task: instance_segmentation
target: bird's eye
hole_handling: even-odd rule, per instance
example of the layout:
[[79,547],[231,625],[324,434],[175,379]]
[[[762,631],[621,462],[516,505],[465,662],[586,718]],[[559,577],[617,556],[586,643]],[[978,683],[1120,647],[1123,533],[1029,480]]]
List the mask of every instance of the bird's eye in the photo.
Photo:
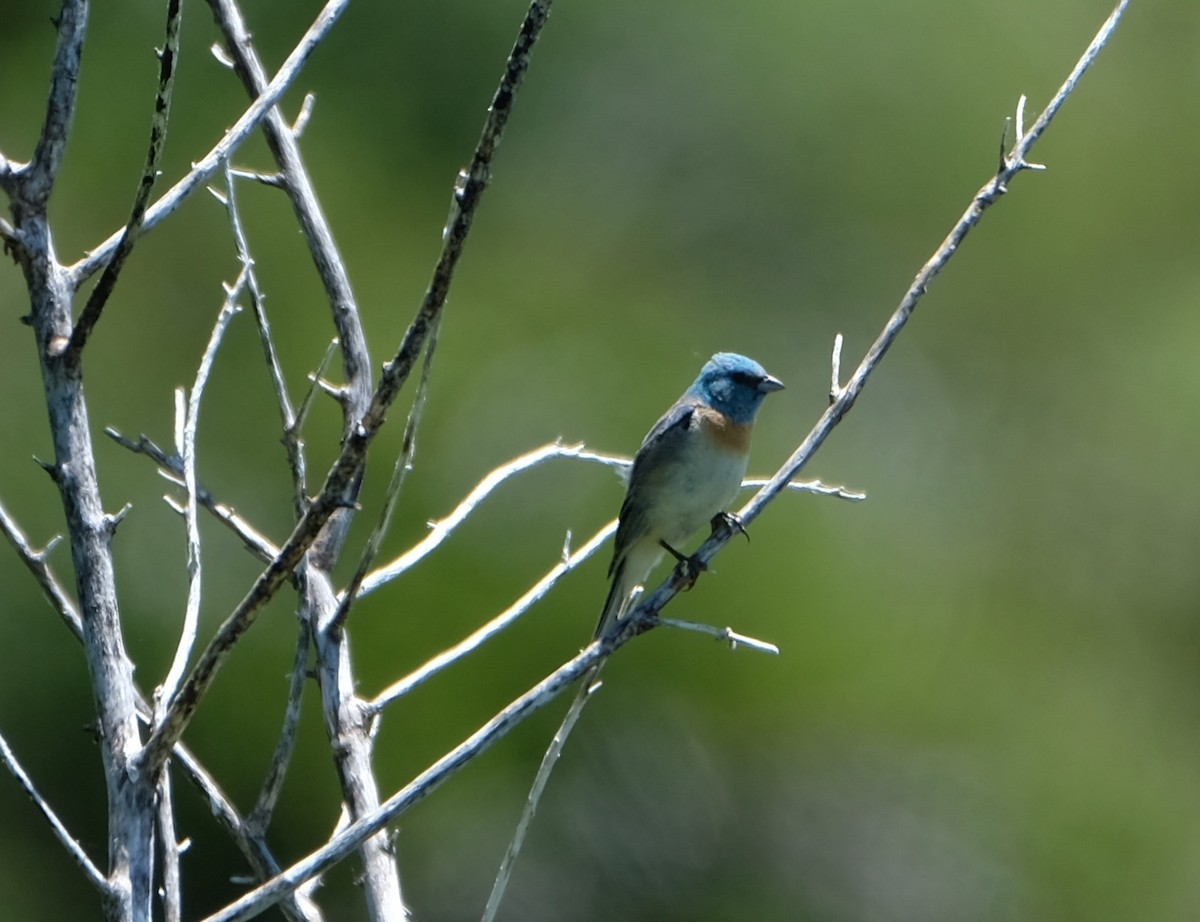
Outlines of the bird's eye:
[[757,387],[759,383],[759,377],[746,372],[733,372],[732,377],[733,381],[738,384],[749,387]]

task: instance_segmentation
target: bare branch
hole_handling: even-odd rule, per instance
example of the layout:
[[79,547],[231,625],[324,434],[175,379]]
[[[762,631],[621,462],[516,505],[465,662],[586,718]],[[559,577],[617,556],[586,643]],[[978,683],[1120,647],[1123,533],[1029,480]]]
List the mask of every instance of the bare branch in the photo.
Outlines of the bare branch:
[[[177,744],[173,752],[174,759],[205,799],[210,812],[218,823],[229,835],[260,879],[266,879],[278,873],[280,868],[267,846],[262,835],[252,831],[250,823],[242,818],[237,809],[212,777],[189,749],[182,744]],[[306,893],[308,887],[297,888],[279,907],[291,922],[321,922],[322,914]],[[144,713],[149,717],[148,707]]]
[[[788,491],[803,492],[836,498],[851,502],[860,502],[867,498],[866,493],[848,488],[840,485],[829,485],[819,480],[803,481],[793,481],[788,482],[783,489]],[[754,477],[743,480],[742,489],[761,487],[772,481],[766,478]]]
[[[1019,140],[1013,155],[1002,166],[1000,174],[980,190],[963,218],[917,277],[909,291],[845,388],[840,385],[841,335],[837,337],[833,351],[830,394],[831,404],[811,433],[777,473],[736,516],[743,526],[753,520],[767,503],[784,490],[796,486],[792,480],[855,401],[871,371],[883,357],[934,276],[945,265],[970,227],[977,223],[984,209],[1003,193],[1005,177],[1030,166],[1023,160],[1030,147]],[[592,693],[593,683],[611,651],[605,649],[587,675],[540,766],[517,829],[504,858],[483,917],[488,922],[494,917],[536,806],[566,738]],[[669,579],[643,601],[635,598],[618,635],[626,639],[664,622],[658,614],[680,589],[691,584],[678,567]],[[735,647],[740,644],[775,654],[779,651],[774,645],[740,635],[727,628],[723,630],[688,622],[672,621],[673,626],[710,633]],[[703,567],[731,538],[736,531],[728,527],[715,531],[690,560]],[[1125,4],[1123,0],[1084,57],[1089,64],[1102,41],[1110,32]],[[1079,64],[1068,81],[1071,86],[1082,70]]]
[[694,632],[706,634],[721,642],[728,644],[731,650],[736,650],[740,645],[758,652],[774,655],[779,655],[780,651],[777,645],[738,633],[729,627],[721,628],[706,624],[676,619],[660,618],[659,623],[663,625]]
[[[1039,139],[1109,40],[1117,27],[1128,6],[1129,0],[1120,0],[1052,99],[1036,120],[1027,133],[1022,132],[1021,117],[1018,121],[1016,142],[1007,159],[1004,172],[1009,172],[1008,180],[1022,169],[1045,169],[1040,165],[1026,163],[1025,157]],[[1023,114],[1024,96],[1019,107],[1019,114]]]
[[[279,552],[278,547],[245,520],[231,507],[220,502],[198,482],[196,488],[197,501],[238,536],[255,555],[265,563],[269,563]],[[129,439],[113,427],[106,427],[105,434],[122,446],[135,453],[151,458],[159,466],[161,474],[174,484],[184,487],[183,462],[177,455],[169,455],[144,434],[136,440]],[[185,509],[169,497],[163,497],[182,516]]]
[[627,458],[588,451],[581,442],[570,446],[555,441],[532,450],[492,470],[479,482],[447,517],[431,524],[431,533],[403,554],[366,576],[358,596],[365,596],[398,577],[431,553],[452,534],[455,529],[465,521],[483,500],[509,478],[524,472],[553,458],[572,458],[600,463],[612,467],[626,469],[631,462]]
[[[390,685],[369,702],[368,707],[373,714],[378,712],[478,648],[498,633],[512,624],[544,597],[556,583],[594,554],[614,533],[617,523],[614,519],[606,524],[575,552],[565,547],[560,561],[514,603],[461,641],[431,658],[411,673]],[[554,457],[565,457],[597,462],[616,468],[627,468],[630,459],[588,452],[581,445],[565,446],[554,443],[534,450],[490,472],[447,518],[435,523],[430,535],[391,564],[372,575],[379,580],[372,588],[396,577],[430,553],[470,514],[482,499],[508,478]],[[853,501],[865,500],[865,494],[815,481],[789,483],[787,489],[832,496]],[[733,644],[739,643],[756,648],[770,646],[725,629],[697,625],[694,629],[710,633]],[[761,486],[769,481],[761,479],[747,479],[743,487]]]
[[[263,124],[266,139],[279,169],[280,184],[288,196],[331,306],[334,325],[342,351],[343,366],[347,382],[343,403],[343,434],[349,434],[367,408],[371,393],[370,360],[357,303],[345,266],[310,179],[297,142],[298,132],[287,123],[277,106],[272,108]],[[225,40],[228,53],[237,75],[251,96],[260,95],[267,86],[267,76],[235,0],[208,0]],[[304,482],[306,475],[296,422],[281,401],[285,444],[295,483],[295,516],[301,516],[307,504]],[[329,565],[339,550],[350,521],[347,512],[336,515],[314,549],[317,564]],[[311,111],[311,94],[307,95],[301,119],[306,120],[305,111]],[[268,347],[269,332],[263,342],[271,364],[273,348]],[[344,507],[349,510],[353,496],[346,495]],[[277,392],[282,386],[281,379],[277,383]]]
[[443,233],[443,248],[418,313],[410,325],[395,356],[384,367],[381,381],[362,424],[363,431],[373,433],[381,424],[388,408],[407,379],[436,317],[441,313],[459,260],[483,194],[490,181],[492,160],[502,137],[518,91],[523,81],[533,48],[549,15],[553,0],[534,0],[523,21],[515,44],[507,60],[505,71],[488,111],[488,115],[470,165],[459,177],[449,219]]
[[105,877],[87,855],[79,843],[64,826],[48,803],[40,794],[16,758],[4,737],[0,734],[0,759],[22,788],[49,824],[53,833],[83,872],[89,881],[103,896],[110,897],[114,894]]
[[573,701],[544,755],[540,764],[512,839],[503,859],[483,913],[482,922],[493,922],[507,888],[513,868],[523,846],[525,838],[552,772],[568,739],[592,694],[599,689],[599,684],[585,679],[583,686]]
[[149,143],[144,167],[129,218],[115,250],[96,285],[92,290],[73,330],[67,349],[68,361],[78,360],[115,286],[120,272],[138,237],[152,189],[159,175],[159,166],[165,145],[179,46],[179,32],[182,10],[182,0],[168,0],[164,47],[158,54],[160,66],[158,86],[153,110]]
[[[354,818],[377,808],[379,797],[371,759],[371,738],[360,712],[352,666],[336,614],[338,606],[328,577],[343,547],[363,471],[362,462],[355,476],[337,491],[338,505],[318,529],[296,578],[301,591],[300,620],[308,626],[316,645],[319,686],[324,700],[323,711],[346,807]],[[368,406],[372,391],[370,361],[357,304],[342,260],[298,149],[296,130],[285,122],[278,108],[272,109],[263,125],[268,144],[280,169],[280,176],[328,296],[347,381],[338,394],[343,414],[343,435],[351,433]],[[377,920],[406,918],[395,854],[385,835],[367,841],[362,845],[363,890],[369,916]],[[266,76],[234,0],[210,0],[234,67],[251,97],[261,92],[266,83]],[[306,513],[307,501],[303,486],[306,477],[297,426],[282,397],[284,440],[293,472],[294,510],[298,519]],[[281,772],[290,756],[291,745],[286,721],[273,767]],[[273,350],[267,340],[268,362],[272,364]],[[298,690],[290,700],[298,707]],[[265,795],[272,798],[269,780]],[[311,95],[304,108],[311,109]]]
[[[211,812],[218,822],[230,835],[262,880],[278,872],[279,868],[261,836],[254,835],[220,788],[190,751],[181,744],[177,744],[173,752],[175,759],[187,776],[207,800]],[[46,558],[55,541],[42,551],[35,551],[5,509],[0,505],[0,528],[12,544],[74,636],[83,641],[82,626],[74,604],[48,566]],[[280,907],[292,922],[319,922],[320,914],[310,901],[294,894]],[[149,724],[151,712],[144,700],[139,699],[139,714]]]

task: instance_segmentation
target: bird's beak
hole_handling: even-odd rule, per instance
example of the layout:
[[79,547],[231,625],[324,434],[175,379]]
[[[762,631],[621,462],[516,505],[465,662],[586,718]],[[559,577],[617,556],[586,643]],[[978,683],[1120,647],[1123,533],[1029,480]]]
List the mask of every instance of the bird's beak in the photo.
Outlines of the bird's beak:
[[760,381],[757,388],[759,392],[766,394],[784,389],[784,384],[778,379],[768,374]]

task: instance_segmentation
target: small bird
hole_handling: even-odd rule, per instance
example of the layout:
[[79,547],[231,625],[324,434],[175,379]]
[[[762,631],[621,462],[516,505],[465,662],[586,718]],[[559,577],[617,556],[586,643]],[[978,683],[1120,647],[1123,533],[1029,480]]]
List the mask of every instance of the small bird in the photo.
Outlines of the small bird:
[[647,434],[632,463],[626,495],[620,511],[613,556],[608,573],[612,582],[594,636],[599,639],[620,619],[635,587],[642,584],[667,551],[684,565],[691,560],[677,549],[708,521],[716,528],[723,522],[739,528],[724,509],[736,497],[746,472],[751,431],[757,413],[765,396],[785,386],[755,361],[735,353],[717,353],[703,367],[697,379]]

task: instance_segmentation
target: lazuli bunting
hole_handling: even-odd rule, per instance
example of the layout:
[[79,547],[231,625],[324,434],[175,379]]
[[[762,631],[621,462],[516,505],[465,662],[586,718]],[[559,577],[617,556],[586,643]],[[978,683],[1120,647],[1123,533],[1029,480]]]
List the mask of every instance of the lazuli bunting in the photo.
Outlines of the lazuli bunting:
[[632,463],[626,495],[620,511],[613,558],[608,571],[612,583],[594,636],[601,637],[620,618],[635,587],[643,583],[666,551],[682,562],[688,559],[677,549],[708,521],[715,528],[739,490],[747,468],[750,437],[754,420],[765,396],[785,386],[755,361],[735,353],[717,353],[704,365],[697,379],[647,434]]

